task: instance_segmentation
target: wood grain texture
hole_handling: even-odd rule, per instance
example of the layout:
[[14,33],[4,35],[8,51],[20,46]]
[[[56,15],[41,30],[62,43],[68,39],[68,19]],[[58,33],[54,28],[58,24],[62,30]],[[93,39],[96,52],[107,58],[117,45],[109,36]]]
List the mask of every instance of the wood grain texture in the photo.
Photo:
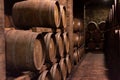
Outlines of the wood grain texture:
[[[66,6],[67,26],[66,29],[64,31],[67,31],[68,32],[69,40],[70,40],[70,56],[71,56],[71,60],[73,55],[73,39],[72,38],[73,38],[73,0],[59,0],[60,4],[65,5]],[[73,60],[72,60],[73,61]]]
[[5,80],[6,78],[5,73],[6,75],[5,70],[5,46],[4,33],[4,0],[0,0],[0,80]]
[[67,2],[67,0],[59,0],[60,4],[66,6]]

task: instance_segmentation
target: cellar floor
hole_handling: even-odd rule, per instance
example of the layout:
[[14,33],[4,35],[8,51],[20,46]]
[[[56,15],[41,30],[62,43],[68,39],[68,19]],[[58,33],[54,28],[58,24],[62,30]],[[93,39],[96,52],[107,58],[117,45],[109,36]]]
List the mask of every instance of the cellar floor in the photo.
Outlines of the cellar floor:
[[116,69],[112,68],[106,68],[107,66],[106,61],[105,57],[106,58],[102,52],[91,52],[87,53],[84,59],[80,64],[76,65],[70,76],[67,80],[120,80],[120,76],[118,75],[120,75],[120,71],[119,71],[115,68]]

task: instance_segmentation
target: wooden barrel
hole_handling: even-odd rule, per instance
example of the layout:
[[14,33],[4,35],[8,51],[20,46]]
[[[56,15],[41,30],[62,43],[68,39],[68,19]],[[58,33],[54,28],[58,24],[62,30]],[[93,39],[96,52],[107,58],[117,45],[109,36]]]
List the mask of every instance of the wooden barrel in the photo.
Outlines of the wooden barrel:
[[77,18],[74,18],[73,23],[73,31],[75,32],[79,31],[83,31],[84,30],[84,26],[83,21]]
[[30,76],[28,75],[23,75],[21,76],[20,76],[14,79],[15,80],[31,80]]
[[51,67],[50,72],[52,76],[53,80],[62,80],[62,75],[60,67],[58,63],[55,64]]
[[78,46],[79,44],[79,48],[80,47],[84,44],[85,40],[84,32],[83,34],[82,32],[79,36],[80,38]]
[[80,37],[78,33],[73,33],[73,38],[74,46],[78,46],[80,42]]
[[92,39],[96,42],[100,42],[102,38],[102,35],[100,31],[99,30],[95,30],[91,35],[92,35]]
[[65,57],[64,50],[64,45],[63,38],[61,33],[56,33],[55,36],[57,48],[57,52],[60,56],[61,57]]
[[67,55],[65,59],[66,59],[66,63],[68,71],[68,74],[70,74],[72,69],[72,63],[70,57],[70,55]]
[[15,3],[13,7],[12,13],[13,13],[12,15],[15,26],[19,28],[25,28],[29,26],[30,27],[37,27],[35,26],[42,27],[48,27],[55,28],[59,27],[60,23],[60,11],[59,2],[56,0],[40,0],[32,1],[34,0],[29,0],[27,1],[23,1]]
[[68,33],[66,32],[64,32],[63,35],[64,46],[64,50],[66,54],[69,54],[70,49],[70,45]]
[[51,75],[49,71],[47,70],[43,72],[42,72],[39,77],[38,80],[53,80]]
[[41,69],[45,60],[45,53],[46,49],[44,45],[46,44],[44,43],[42,35],[37,33],[27,31],[17,30],[9,30],[5,32],[6,44],[6,59],[7,69],[11,71],[15,71],[28,70],[32,71],[39,70]]
[[6,80],[31,80],[31,77],[28,75],[21,75],[17,77],[11,77],[13,76],[8,77],[8,75]]
[[96,48],[96,43],[92,41],[89,41],[87,44],[89,50],[95,50]]
[[106,22],[104,21],[99,22],[98,24],[100,31],[103,31],[101,32],[105,31]]
[[87,26],[87,28],[89,31],[93,31],[99,28],[98,27],[98,26],[96,22],[92,21],[90,21]]
[[66,14],[66,7],[64,5],[60,5],[61,18],[60,24],[60,28],[66,29],[67,25]]
[[78,50],[76,50],[78,49],[74,50],[73,56],[73,60],[75,65],[79,62],[79,59]]
[[102,50],[103,48],[104,43],[102,41],[98,43],[98,48]]
[[67,1],[65,0],[59,0],[60,4],[65,5],[67,4]]
[[65,58],[61,58],[60,62],[59,63],[61,69],[62,75],[63,80],[66,80],[67,76],[67,67]]
[[79,59],[83,56],[85,52],[85,48],[83,47],[82,47],[78,49],[78,55]]
[[[45,33],[44,39],[46,46],[47,51],[46,56],[46,61],[54,62],[57,56],[56,50],[56,46],[55,37],[53,33]],[[44,33],[43,34],[44,36]]]
[[30,80],[37,79],[39,74],[39,71],[37,71],[38,73],[33,72],[29,71],[24,71],[20,73],[23,75],[28,75],[30,78]]

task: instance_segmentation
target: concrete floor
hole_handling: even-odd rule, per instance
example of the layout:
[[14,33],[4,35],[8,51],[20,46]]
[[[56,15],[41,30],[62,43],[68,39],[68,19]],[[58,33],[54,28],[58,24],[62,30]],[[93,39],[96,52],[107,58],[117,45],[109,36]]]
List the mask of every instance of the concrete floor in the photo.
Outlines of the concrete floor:
[[82,64],[77,64],[79,65],[75,66],[75,68],[71,74],[71,76],[66,80],[120,80],[120,78],[116,78],[115,74],[116,75],[115,73],[114,76],[115,77],[110,77],[112,76],[111,72],[109,75],[110,70],[107,68],[106,67],[105,57],[103,53],[101,52],[93,52],[95,53],[89,52],[81,63]]

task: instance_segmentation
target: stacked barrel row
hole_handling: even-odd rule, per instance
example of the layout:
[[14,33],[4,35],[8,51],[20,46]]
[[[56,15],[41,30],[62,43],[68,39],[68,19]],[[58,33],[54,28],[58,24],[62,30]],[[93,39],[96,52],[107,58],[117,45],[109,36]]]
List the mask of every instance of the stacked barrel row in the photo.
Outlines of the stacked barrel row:
[[90,21],[87,26],[86,33],[86,49],[89,50],[95,50],[99,49],[102,50],[103,49],[104,37],[105,25],[105,21],[102,21],[97,24],[95,21]]
[[[7,71],[12,72],[10,75],[14,74],[13,75],[17,73],[17,74],[22,72],[27,71],[35,72],[36,74],[40,74],[45,70],[49,70],[53,78],[53,80],[65,80],[67,76],[71,71],[71,63],[69,53],[69,43],[68,34],[66,33],[54,33],[56,34],[48,33],[41,33],[41,34],[33,32],[18,30],[6,30],[5,34],[6,38],[6,55]],[[45,76],[44,74],[43,76]]]
[[120,1],[116,0],[114,0],[114,2],[110,9],[108,16],[106,20],[106,24],[105,39],[105,49],[106,61],[109,66],[108,65],[108,69],[109,67],[110,69],[113,64],[114,66],[113,70],[114,68],[117,69],[119,72],[120,63],[119,65],[120,57],[120,23],[119,25],[120,21],[120,15],[119,17],[120,11]]
[[84,25],[83,21],[77,18],[74,18],[73,23],[73,33],[74,31],[73,35],[74,47],[73,60],[75,65],[76,64],[81,60],[81,59],[84,53],[84,46],[85,38],[84,29]]
[[[71,58],[69,53],[70,51],[70,44],[68,35],[70,34],[64,30],[66,27],[66,8],[64,5],[60,5],[58,1],[54,0],[43,0],[45,1],[39,0],[28,0],[26,1],[22,1],[18,2],[13,5],[12,14],[13,21],[15,26],[15,29],[13,30],[7,30],[5,31],[6,49],[6,56],[7,76],[12,77],[7,79],[9,80],[11,79],[13,80],[13,78],[16,80],[66,80],[66,79],[70,73],[72,68]],[[54,31],[50,32],[41,32],[39,33],[36,29],[36,32],[29,31],[25,31],[35,27],[41,27],[51,29]]]

